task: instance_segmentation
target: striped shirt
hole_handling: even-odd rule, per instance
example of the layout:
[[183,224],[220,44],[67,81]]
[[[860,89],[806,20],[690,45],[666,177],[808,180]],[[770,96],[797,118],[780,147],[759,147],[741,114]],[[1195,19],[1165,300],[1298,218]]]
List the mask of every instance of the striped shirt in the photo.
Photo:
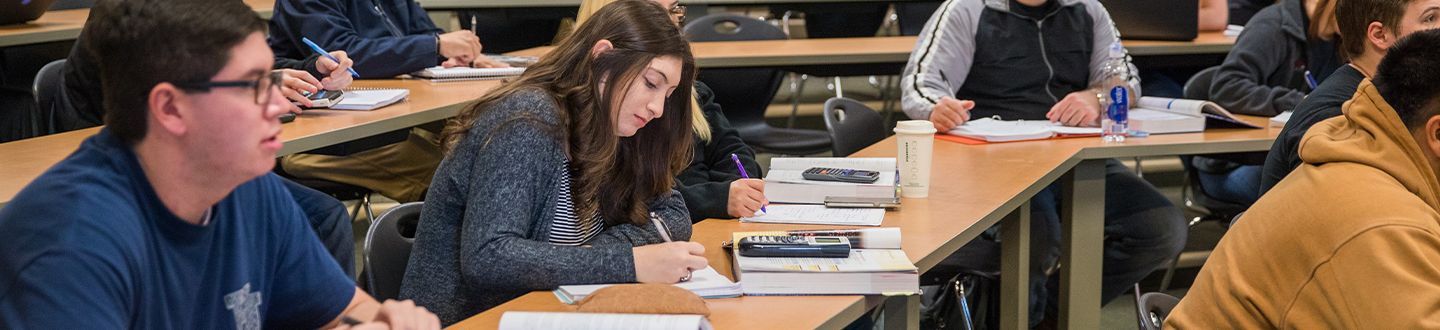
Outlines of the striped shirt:
[[576,214],[576,208],[572,196],[571,188],[572,175],[567,162],[561,164],[559,168],[559,197],[548,242],[555,245],[570,246],[577,246],[583,244],[599,234],[604,227],[601,217],[593,212],[582,221]]

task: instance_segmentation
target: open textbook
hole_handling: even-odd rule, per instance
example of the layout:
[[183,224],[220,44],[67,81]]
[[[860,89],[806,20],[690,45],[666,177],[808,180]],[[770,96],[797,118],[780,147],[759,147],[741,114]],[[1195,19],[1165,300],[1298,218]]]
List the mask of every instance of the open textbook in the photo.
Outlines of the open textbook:
[[1071,127],[1044,120],[1025,120],[1007,121],[994,118],[982,118],[969,121],[946,132],[948,134],[986,142],[1005,142],[1048,139],[1058,137],[1099,136],[1101,132],[1100,128],[1084,127]]
[[1129,129],[1136,131],[1142,131],[1152,134],[1199,132],[1209,127],[1220,128],[1262,128],[1242,120],[1219,105],[1209,101],[1199,100],[1152,97],[1141,97],[1136,108],[1129,111]]
[[[708,267],[701,270],[694,271],[689,281],[673,284],[676,286],[693,292],[703,298],[724,298],[737,297],[741,295],[741,289],[740,285],[721,275],[712,268]],[[560,287],[553,292],[561,301],[567,304],[573,304],[587,297],[595,291],[614,284],[595,284],[591,285],[568,285]]]

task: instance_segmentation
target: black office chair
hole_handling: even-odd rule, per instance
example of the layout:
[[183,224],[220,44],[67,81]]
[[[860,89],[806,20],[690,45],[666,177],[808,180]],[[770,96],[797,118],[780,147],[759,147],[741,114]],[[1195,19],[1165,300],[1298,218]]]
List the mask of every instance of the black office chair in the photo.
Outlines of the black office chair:
[[1138,283],[1134,288],[1134,293],[1138,324],[1138,328],[1142,330],[1157,330],[1162,329],[1164,321],[1179,302],[1178,298],[1159,292],[1153,292],[1141,294]]
[[64,71],[67,59],[60,59],[49,63],[42,67],[36,76],[32,89],[33,96],[36,103],[35,112],[31,116],[31,136],[39,136],[58,133],[58,129],[56,120],[57,113],[66,101],[63,93],[64,83]]
[[371,226],[365,238],[363,252],[364,276],[362,277],[369,293],[378,300],[394,299],[398,297],[414,240],[416,227],[423,207],[423,202],[413,202],[399,205],[379,216]]
[[939,1],[930,2],[924,1],[912,1],[910,2],[898,2],[894,3],[894,7],[897,17],[897,24],[901,35],[910,36],[918,36],[923,29],[925,24],[933,14],[944,3]]
[[[725,115],[735,127],[744,141],[758,151],[791,155],[806,155],[824,152],[830,149],[831,143],[828,133],[823,131],[771,127],[765,120],[765,113],[780,85],[782,71],[771,68],[724,68],[720,69],[702,69],[697,77],[715,92],[715,102],[723,105]],[[702,17],[687,24],[684,29],[690,41],[786,40],[786,36],[779,28],[757,19],[737,14],[726,13]]]
[[[886,14],[889,8],[889,3],[827,3],[825,4],[800,4],[780,6],[771,6],[771,14],[782,17],[782,25],[788,29],[790,17],[799,11],[805,14],[806,39],[829,38],[874,37],[886,22]],[[793,127],[798,113],[799,99],[803,94],[805,82],[811,77],[831,77],[870,76],[869,83],[880,90],[880,98],[886,101],[885,109],[888,118],[891,109],[889,100],[894,96],[891,89],[898,91],[898,80],[888,76],[901,74],[904,63],[881,63],[879,64],[857,64],[841,66],[828,65],[810,66],[795,66],[786,69],[792,71],[790,88],[792,108],[792,113],[786,127]],[[835,97],[843,97],[837,78],[837,83],[831,85],[836,93]],[[875,76],[886,76],[884,80]]]
[[[1239,213],[1248,208],[1249,204],[1236,201],[1229,201],[1211,197],[1206,192],[1199,179],[1200,170],[1210,173],[1226,173],[1241,165],[1228,159],[1235,158],[1222,155],[1211,155],[1219,158],[1209,156],[1199,157],[1186,155],[1180,157],[1187,174],[1182,194],[1183,200],[1188,208],[1204,215],[1191,221],[1191,225],[1206,220],[1229,220]],[[1190,78],[1184,86],[1184,97],[1188,99],[1208,100],[1210,86],[1219,66],[1202,70]]]
[[885,122],[881,115],[860,102],[850,99],[837,97],[826,100],[823,112],[824,122],[832,140],[832,152],[834,157],[844,157],[878,142],[886,138]]

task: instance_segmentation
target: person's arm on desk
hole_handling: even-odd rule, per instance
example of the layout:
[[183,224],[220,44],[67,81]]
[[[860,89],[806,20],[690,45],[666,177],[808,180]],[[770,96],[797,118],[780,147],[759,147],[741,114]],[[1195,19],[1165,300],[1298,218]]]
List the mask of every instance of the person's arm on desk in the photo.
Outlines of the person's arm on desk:
[[[343,49],[355,58],[354,69],[361,74],[361,78],[386,78],[408,73],[437,65],[442,52],[436,36],[442,31],[430,24],[431,29],[406,31],[408,35],[370,38],[361,36],[355,23],[348,19],[341,4],[333,1],[293,0],[276,1],[276,15],[271,24],[273,33],[286,35],[272,37],[272,46],[276,47],[278,55],[299,57],[304,55],[289,55],[286,51],[308,54],[308,47],[300,42],[301,35],[328,49]],[[422,19],[428,23],[428,17],[409,17],[410,21]]]
[[941,10],[952,10],[940,16],[946,19],[936,24],[928,24],[919,36],[916,49],[912,54],[904,70],[900,87],[902,94],[902,109],[912,119],[931,120],[939,131],[947,131],[968,121],[968,111],[974,107],[974,102],[953,99],[964,82],[974,61],[976,21],[980,13],[967,10],[963,5],[950,5],[946,4]]
[[440,329],[440,322],[436,316],[423,307],[415,305],[411,300],[388,300],[382,303],[358,288],[357,288],[350,304],[343,313],[323,327],[329,329]]

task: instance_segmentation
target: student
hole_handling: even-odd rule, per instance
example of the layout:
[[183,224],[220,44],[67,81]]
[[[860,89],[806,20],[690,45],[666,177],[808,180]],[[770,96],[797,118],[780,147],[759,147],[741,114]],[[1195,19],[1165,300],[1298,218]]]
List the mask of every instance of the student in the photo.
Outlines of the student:
[[1224,31],[1227,27],[1229,12],[1228,0],[1199,0],[1197,23],[1198,23],[1197,30],[1203,32]]
[[[735,218],[754,216],[767,202],[764,193],[763,173],[755,158],[755,152],[741,140],[738,132],[730,125],[719,104],[713,102],[713,91],[700,81],[695,81],[696,106],[691,108],[695,135],[694,156],[687,167],[679,176],[677,189],[683,197],[693,222],[714,218]],[[581,2],[577,24],[583,24],[596,10],[616,0],[586,0]],[[685,7],[674,0],[654,0],[669,12],[673,21],[678,25],[682,24],[685,16]],[[741,173],[731,155],[738,157],[746,173]],[[742,178],[744,174],[750,174],[751,178]]]
[[1210,100],[1235,113],[1260,116],[1274,116],[1293,109],[1310,89],[1307,83],[1306,72],[1318,82],[1327,78],[1329,74],[1343,64],[1335,46],[1337,35],[1333,17],[1335,0],[1284,0],[1278,5],[1261,10],[1245,28],[1215,75],[1209,89]]
[[[1098,126],[1101,114],[1097,92],[1105,77],[1100,76],[1111,46],[1120,42],[1108,13],[1095,0],[1045,0],[967,1],[952,0],[945,3],[927,23],[902,77],[903,109],[912,119],[929,119],[939,131],[946,131],[970,119],[997,116],[1007,120],[1051,120],[1074,126]],[[1106,161],[1105,229],[1106,243],[1102,299],[1107,301],[1120,295],[1182,249],[1187,230],[1179,210],[1149,184],[1115,160]],[[1046,273],[1059,258],[1060,229],[1059,217],[1060,189],[1058,184],[1043,189],[1031,200],[1033,228],[1031,295],[1031,325],[1039,324],[1046,304],[1057,298],[1045,289]],[[992,260],[972,260],[969,264],[993,263],[999,254],[985,256]],[[1005,47],[984,47],[980,45],[1009,45]]]
[[417,1],[399,0],[369,1],[365,0],[281,0],[275,2],[273,17],[270,22],[270,45],[280,57],[299,58],[311,53],[310,48],[302,42],[302,38],[308,38],[326,49],[345,49],[357,58],[354,69],[364,78],[387,78],[420,70],[438,65],[452,66],[504,66],[483,56],[481,42],[473,31],[463,30],[446,33],[437,27]]
[[105,91],[106,127],[24,189],[0,213],[0,230],[9,236],[0,245],[0,328],[291,328],[334,327],[345,318],[386,323],[401,328],[437,328],[438,319],[409,301],[379,303],[356,287],[327,254],[305,224],[301,212],[279,180],[269,172],[280,144],[278,116],[287,110],[277,88],[282,76],[270,71],[274,57],[264,42],[264,21],[240,1],[160,0],[111,0],[98,3],[84,39],[99,55],[102,85]]
[[[64,72],[64,88],[60,89],[57,113],[70,113],[71,122],[77,125],[65,129],[77,129],[101,125],[105,116],[103,104],[105,93],[101,86],[101,54],[97,54],[84,36],[94,30],[89,22],[98,20],[90,19],[82,30],[67,60]],[[309,220],[311,227],[347,274],[354,278],[355,248],[351,217],[341,202],[328,195],[286,179],[280,179]],[[301,95],[301,91],[315,92],[321,89],[336,90],[345,88],[353,81],[346,69],[353,63],[344,51],[331,52],[340,62],[332,61],[316,54],[301,61],[276,57],[274,67],[285,76],[281,86],[282,95],[293,102],[309,102],[307,98]],[[299,112],[299,108],[286,101],[284,105],[290,112]],[[314,77],[324,77],[318,80]]]
[[529,292],[553,289],[561,285],[632,282],[675,283],[707,265],[703,246],[688,242],[691,222],[680,195],[672,190],[674,179],[689,158],[692,130],[690,112],[695,65],[688,45],[663,8],[649,1],[620,1],[602,8],[573,34],[515,80],[488,94],[448,123],[443,140],[448,152],[437,173],[421,218],[401,294],[435,310],[444,324],[450,324]]
[[[1234,47],[1216,73],[1209,89],[1209,99],[1235,113],[1263,116],[1274,116],[1293,109],[1311,88],[1306,80],[1323,81],[1343,62],[1336,49],[1337,35],[1334,19],[1335,0],[1285,0],[1258,13],[1238,38]],[[1212,198],[1242,205],[1249,205],[1259,198],[1263,156],[1258,152],[1181,158],[1195,167],[1204,193]]]
[[1261,10],[1276,3],[1278,0],[1230,0],[1228,4],[1229,8],[1228,20],[1230,25],[1246,26],[1251,19]]
[[1440,28],[1440,0],[1344,0],[1337,5],[1336,18],[1341,34],[1351,36],[1342,40],[1342,49],[1351,62],[1338,69],[1298,106],[1275,141],[1265,160],[1259,193],[1266,193],[1301,163],[1298,150],[1301,139],[1313,125],[1327,119],[1341,115],[1342,104],[1351,98],[1362,80],[1371,76],[1391,45],[1399,39],[1417,31]]
[[1399,40],[1380,63],[1372,81],[1362,82],[1352,100],[1343,107],[1343,115],[1314,125],[1299,148],[1303,164],[1265,195],[1228,231],[1200,271],[1193,286],[1166,320],[1165,328],[1234,329],[1279,328],[1315,329],[1362,327],[1380,329],[1433,328],[1440,316],[1440,270],[1435,266],[1440,257],[1440,163],[1440,79],[1440,30],[1425,30]]

